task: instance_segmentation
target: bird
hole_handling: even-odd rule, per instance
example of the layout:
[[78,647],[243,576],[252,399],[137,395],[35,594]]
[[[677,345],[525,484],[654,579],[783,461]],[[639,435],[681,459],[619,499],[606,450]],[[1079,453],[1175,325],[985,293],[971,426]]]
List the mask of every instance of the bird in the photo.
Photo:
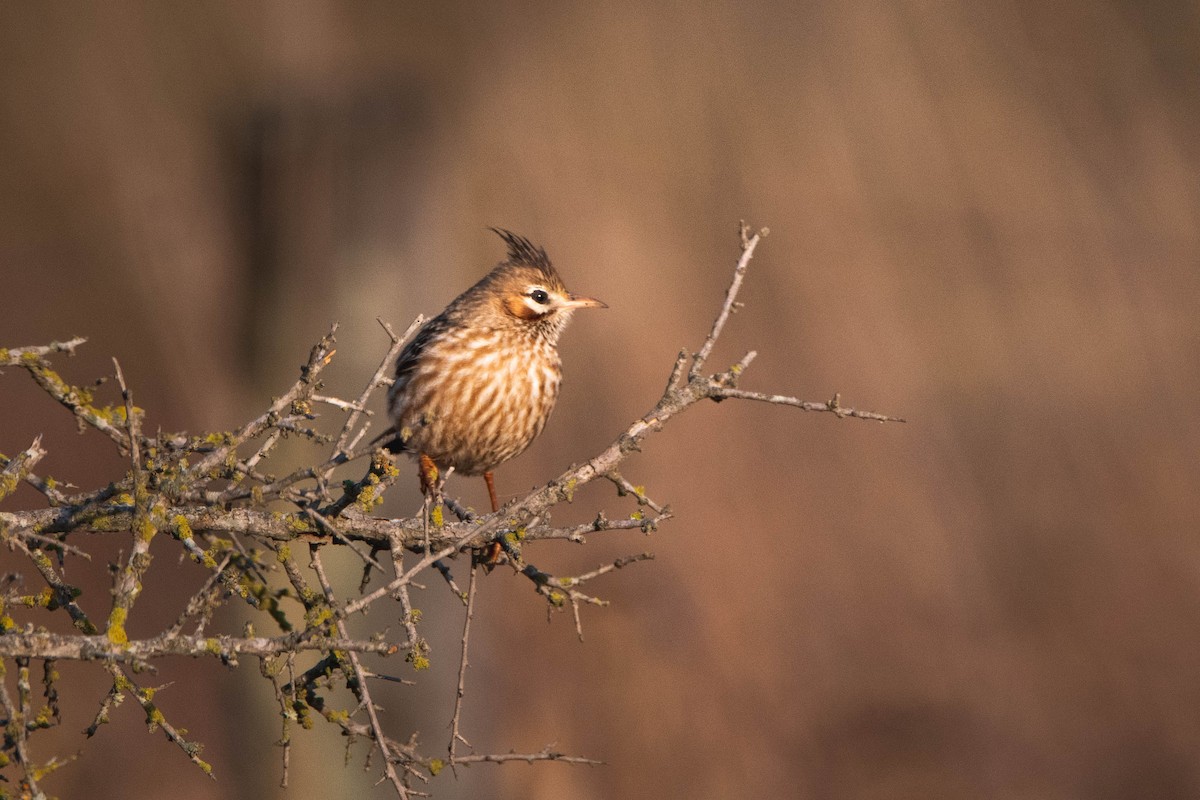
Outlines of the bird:
[[508,230],[490,227],[507,244],[507,257],[418,330],[397,357],[393,383],[388,393],[387,410],[392,426],[386,448],[393,452],[405,452],[418,459],[421,488],[428,495],[434,490],[439,470],[484,477],[493,513],[499,510],[492,470],[523,452],[542,431],[557,401],[562,372],[557,342],[575,310],[608,307],[603,301],[570,293],[543,248]]

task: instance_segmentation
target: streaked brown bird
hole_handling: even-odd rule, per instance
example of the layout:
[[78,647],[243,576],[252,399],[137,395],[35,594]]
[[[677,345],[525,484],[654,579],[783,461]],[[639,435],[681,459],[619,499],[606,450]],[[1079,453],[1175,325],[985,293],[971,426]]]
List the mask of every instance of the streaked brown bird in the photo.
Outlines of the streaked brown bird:
[[570,294],[543,249],[507,230],[492,228],[508,245],[507,258],[422,327],[400,353],[387,405],[395,434],[387,446],[394,452],[406,451],[419,458],[422,486],[427,492],[437,476],[432,467],[485,477],[493,512],[499,509],[492,472],[497,466],[523,452],[541,432],[555,406],[561,378],[561,361],[556,347],[560,336],[575,309],[607,306],[602,301]]

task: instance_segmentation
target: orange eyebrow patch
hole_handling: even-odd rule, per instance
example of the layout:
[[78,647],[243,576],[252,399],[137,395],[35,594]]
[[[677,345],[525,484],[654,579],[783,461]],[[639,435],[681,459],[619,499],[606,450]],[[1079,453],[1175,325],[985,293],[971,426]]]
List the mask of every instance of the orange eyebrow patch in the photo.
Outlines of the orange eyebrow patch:
[[511,294],[504,298],[503,305],[506,311],[511,315],[523,320],[532,320],[542,316],[527,304],[523,295]]

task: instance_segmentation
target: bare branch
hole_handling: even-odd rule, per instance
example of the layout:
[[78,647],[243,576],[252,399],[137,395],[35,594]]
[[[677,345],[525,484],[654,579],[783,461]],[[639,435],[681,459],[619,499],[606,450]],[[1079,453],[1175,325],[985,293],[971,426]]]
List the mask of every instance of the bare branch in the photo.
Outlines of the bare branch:
[[830,412],[841,418],[849,417],[882,422],[907,422],[902,418],[890,416],[875,412],[858,410],[841,406],[840,394],[835,394],[831,401],[821,402],[803,401],[794,397],[747,391],[729,387],[722,387],[713,389],[712,395],[713,399],[743,399],[796,407],[804,411],[821,412]]
[[41,446],[41,437],[37,436],[29,447],[10,460],[0,453],[0,500],[2,500],[14,491],[19,483],[29,477],[30,471],[48,452]]
[[0,367],[21,365],[23,361],[32,358],[38,359],[54,353],[66,353],[72,357],[76,349],[88,340],[82,337],[76,337],[64,342],[53,342],[48,345],[11,348],[0,348]]
[[38,633],[10,633],[0,637],[0,658],[11,658],[33,653],[34,657],[78,661],[100,661],[139,662],[170,656],[211,657],[235,664],[240,656],[270,657],[292,652],[339,650],[358,653],[363,652],[385,655],[394,654],[405,645],[378,640],[355,640],[340,635],[336,637],[319,636],[305,637],[295,634],[273,637],[239,636],[224,635],[208,637],[201,636],[165,635],[143,640],[131,640],[124,644],[116,644],[103,635],[64,635],[42,632]]
[[606,762],[587,758],[567,755],[552,749],[548,746],[538,753],[519,754],[514,752],[503,754],[477,755],[469,755],[457,756],[454,760],[453,764],[496,763],[504,763],[514,761],[522,761],[530,764],[540,761],[556,761],[564,763],[579,765],[600,766]]
[[[97,408],[94,389],[71,385],[51,369],[47,356],[74,352],[84,339],[0,351],[0,366],[19,366],[85,426],[104,432],[128,461],[127,471],[103,487],[68,495],[55,480],[34,475],[31,468],[46,454],[39,440],[13,459],[0,456],[0,500],[24,481],[41,492],[51,507],[0,512],[0,542],[28,562],[47,587],[33,594],[18,594],[24,574],[0,577],[0,657],[17,663],[16,695],[0,680],[0,706],[8,722],[0,754],[25,771],[19,791],[34,797],[44,773],[61,762],[29,763],[28,736],[59,717],[52,660],[101,663],[112,682],[87,733],[93,735],[128,695],[138,701],[151,730],[160,730],[208,775],[212,770],[152,701],[156,690],[139,686],[130,676],[169,656],[207,657],[235,667],[242,656],[255,656],[280,706],[285,784],[293,723],[307,729],[316,714],[337,725],[350,742],[366,739],[383,758],[382,773],[400,798],[426,795],[412,786],[451,766],[485,763],[556,761],[577,764],[601,763],[548,748],[536,753],[459,754],[458,745],[471,746],[462,733],[471,630],[479,584],[489,573],[476,568],[477,549],[497,542],[513,567],[546,599],[548,613],[569,609],[582,639],[581,605],[608,605],[584,586],[630,564],[654,558],[647,552],[616,559],[577,576],[558,576],[525,560],[544,539],[584,542],[600,533],[638,530],[647,535],[673,515],[618,470],[626,459],[674,418],[702,401],[749,400],[866,420],[903,421],[893,416],[843,407],[839,394],[823,404],[737,387],[756,355],[752,349],[722,372],[706,367],[732,313],[752,256],[767,231],[741,225],[740,256],[710,331],[695,354],[680,350],[661,394],[649,412],[629,424],[604,449],[493,514],[477,515],[437,488],[418,517],[391,519],[372,516],[400,472],[391,456],[366,441],[373,393],[393,383],[386,375],[423,318],[418,317],[400,337],[380,320],[390,340],[385,355],[356,398],[322,394],[322,371],[332,362],[336,325],[313,347],[297,378],[263,413],[232,431],[146,436],[121,364],[113,359],[121,403]],[[378,674],[363,664],[363,654],[386,656],[405,650],[406,661],[418,672],[431,662],[411,593],[434,568],[465,606],[456,692],[445,759],[421,756],[415,734],[406,740],[387,735],[370,679],[411,684],[409,680]],[[152,560],[151,539],[162,530],[202,570],[171,623],[155,635],[131,641],[126,631]],[[88,556],[80,536],[129,536],[115,567],[108,619],[97,628],[79,602],[83,591],[65,579],[65,554]],[[619,497],[632,496],[637,505],[609,516],[601,507],[590,524],[550,525],[550,512],[597,478],[612,482]],[[340,591],[321,559],[324,547],[351,548],[365,566],[357,593]],[[248,603],[252,620],[241,635],[203,635],[223,603],[235,596]],[[318,456],[269,475],[264,465],[280,441],[291,436],[321,449]],[[391,625],[399,615],[404,641],[393,640],[382,625],[359,640],[348,635],[348,618],[379,604]],[[47,706],[34,714],[29,677],[29,660],[43,659]],[[56,633],[16,615],[66,612],[76,632]],[[471,571],[466,593],[454,581],[448,561],[462,554]],[[371,571],[386,572],[379,554],[388,552],[393,567],[386,585],[367,591]],[[339,469],[369,455],[369,465],[356,481]],[[279,629],[275,636],[259,636],[252,627],[261,620]],[[318,653],[298,674],[297,654]],[[306,547],[311,561],[302,566],[292,551]],[[356,704],[339,710],[334,692]],[[443,507],[451,510],[458,521],[443,519]]]
[[316,390],[318,375],[334,356],[333,343],[338,326],[335,322],[327,334],[312,348],[308,361],[302,369],[301,379],[271,405],[268,411],[246,424],[225,443],[218,447],[191,467],[190,474],[194,477],[203,476],[220,464],[242,443],[262,433],[298,401],[310,400]]
[[422,315],[418,315],[401,336],[397,337],[389,325],[381,320],[378,321],[390,338],[392,343],[374,374],[356,401],[351,405],[353,410],[344,425],[334,446],[335,452],[344,453],[354,427],[363,411],[372,392],[381,385],[386,372],[392,368],[398,355],[405,343],[426,320]]
[[[389,747],[387,738],[380,723],[376,706],[371,697],[364,672],[356,652],[350,651],[348,655],[357,683],[355,691],[369,718],[372,736],[383,757],[385,774],[402,800],[407,800],[409,793],[401,778],[394,768],[394,757]],[[336,598],[323,568],[318,550],[314,547],[311,552],[311,563],[327,602],[332,608],[336,603]],[[344,621],[338,620],[335,624],[338,632],[344,638],[348,638]]]
[[448,746],[449,762],[453,768],[455,764],[457,743],[461,742],[470,748],[470,743],[460,734],[460,721],[465,690],[466,671],[469,665],[468,656],[469,637],[471,624],[473,617],[477,583],[477,569],[472,567],[467,591],[460,660],[455,702],[451,723],[451,737]]
[[727,290],[726,297],[709,333],[700,349],[693,358],[692,366],[689,372],[689,379],[693,380],[699,377],[710,354],[722,332],[728,318],[735,308],[735,303],[749,263],[759,242],[768,234],[769,230],[765,228],[749,237],[749,228],[743,220],[739,225],[741,240],[742,254],[736,265],[733,278]]

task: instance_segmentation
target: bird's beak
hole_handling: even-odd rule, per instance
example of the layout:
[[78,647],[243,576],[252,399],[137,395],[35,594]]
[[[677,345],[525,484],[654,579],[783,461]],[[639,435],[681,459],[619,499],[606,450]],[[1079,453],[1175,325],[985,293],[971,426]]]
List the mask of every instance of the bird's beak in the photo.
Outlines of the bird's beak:
[[589,307],[602,308],[608,308],[607,304],[597,299],[586,297],[582,297],[571,295],[567,299],[562,305],[563,308],[572,309]]

